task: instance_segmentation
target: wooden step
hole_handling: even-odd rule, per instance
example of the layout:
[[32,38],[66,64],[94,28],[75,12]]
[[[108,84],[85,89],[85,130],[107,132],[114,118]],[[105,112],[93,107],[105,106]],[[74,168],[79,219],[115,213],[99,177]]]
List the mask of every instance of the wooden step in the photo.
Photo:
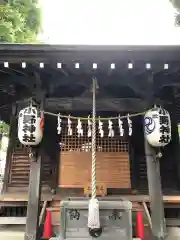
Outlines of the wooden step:
[[0,225],[25,225],[26,223],[26,217],[0,217]]

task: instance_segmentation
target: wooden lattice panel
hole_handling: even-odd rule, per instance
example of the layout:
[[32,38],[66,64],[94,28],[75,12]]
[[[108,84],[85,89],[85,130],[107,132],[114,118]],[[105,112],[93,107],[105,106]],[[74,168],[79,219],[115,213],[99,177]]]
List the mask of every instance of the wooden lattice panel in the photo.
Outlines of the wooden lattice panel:
[[[89,186],[91,179],[91,137],[88,137],[88,126],[87,121],[82,122],[83,124],[83,129],[84,133],[82,137],[78,137],[77,130],[77,121],[73,121],[72,126],[73,132],[73,136],[68,136],[67,122],[63,122],[62,127],[61,139],[60,146],[61,146],[59,170],[59,186],[61,187],[86,188],[86,194],[88,194],[87,186]],[[97,122],[96,142],[96,146],[97,158],[96,162],[97,176],[97,186],[105,185],[107,189],[108,188],[121,188],[126,189],[131,187],[130,176],[130,169],[128,151],[128,143],[125,137],[120,137],[118,125],[118,121],[114,121],[113,129],[114,129],[115,134],[114,138],[108,137],[108,122],[106,121],[103,126],[104,133],[104,137],[101,139],[98,129],[98,124]]]
[[[91,150],[91,137],[88,137],[88,133],[87,131],[88,127],[87,122],[83,121],[83,129],[84,133],[82,137],[78,137],[77,132],[77,121],[72,123],[73,134],[72,136],[68,136],[68,132],[67,123],[63,123],[62,127],[61,140],[60,144],[62,153],[63,152],[71,151],[90,152]],[[117,123],[113,125],[113,128],[115,132],[115,136],[113,138],[109,137],[108,136],[108,125],[107,121],[103,124],[104,136],[105,137],[101,138],[98,129],[98,125],[97,123],[96,142],[96,151],[99,152],[128,152],[128,143],[125,137],[120,137],[118,125],[117,121],[114,122]]]

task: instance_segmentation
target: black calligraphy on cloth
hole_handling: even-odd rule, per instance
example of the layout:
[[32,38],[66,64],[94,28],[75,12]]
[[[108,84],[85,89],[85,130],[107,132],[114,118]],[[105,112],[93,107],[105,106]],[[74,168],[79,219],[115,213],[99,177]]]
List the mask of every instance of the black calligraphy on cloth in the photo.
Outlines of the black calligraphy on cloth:
[[161,135],[159,141],[161,143],[165,143],[165,144],[169,143],[170,139],[170,121],[168,116],[166,115],[160,115],[160,125],[161,125],[159,130],[160,130]]
[[29,143],[27,142],[32,142],[34,143],[36,139],[35,138],[35,134],[34,134],[36,130],[36,126],[35,125],[36,121],[36,117],[35,113],[37,112],[33,111],[33,115],[28,115],[31,113],[31,109],[27,109],[26,111],[25,109],[25,114],[23,116],[23,130],[22,128],[23,134],[23,141]]

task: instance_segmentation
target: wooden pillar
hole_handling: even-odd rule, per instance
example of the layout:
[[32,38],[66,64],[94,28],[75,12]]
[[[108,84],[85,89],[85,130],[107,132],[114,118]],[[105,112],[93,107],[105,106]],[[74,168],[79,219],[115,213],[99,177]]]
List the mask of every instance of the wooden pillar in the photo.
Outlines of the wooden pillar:
[[[43,142],[41,142],[39,146],[33,147],[32,148],[32,156],[30,156],[30,162],[31,160],[30,169],[29,187],[28,196],[27,217],[26,224],[26,228],[24,240],[38,240],[40,239],[39,234],[39,225],[40,205],[41,199],[42,179],[43,159],[43,152],[42,145],[43,147]],[[41,110],[45,109],[44,108],[44,99],[42,96],[39,103]],[[40,93],[39,94],[41,97]]]
[[172,93],[172,105],[171,107],[172,111],[171,113],[172,117],[171,121],[172,127],[172,135],[173,139],[174,151],[173,153],[175,156],[176,165],[174,166],[176,173],[176,181],[178,190],[180,190],[180,160],[179,162],[180,154],[180,144],[179,129],[178,125],[180,124],[180,118],[178,106],[179,106],[180,100],[178,96],[177,100],[175,96],[178,95],[178,92],[175,86]]
[[38,240],[38,232],[39,226],[38,228],[39,220],[40,206],[41,190],[41,186],[42,166],[42,152],[43,151],[39,150],[35,151],[34,155],[31,160],[30,170],[29,189],[28,201],[27,212],[26,229],[25,236],[24,240],[29,240],[33,239],[34,240]]
[[160,159],[156,158],[156,154],[155,149],[150,146],[146,139],[145,140],[145,152],[147,168],[148,185],[149,191],[150,205],[151,211],[152,225],[153,239],[159,240],[164,239],[165,233],[165,222],[164,211],[163,198],[161,186],[161,180],[160,171],[159,160]]
[[3,192],[6,192],[8,188],[8,184],[11,170],[11,165],[13,150],[15,146],[16,142],[17,134],[17,105],[14,104],[12,107],[12,113],[10,121],[10,127],[9,138],[9,142],[7,152],[6,161],[5,170],[4,179],[3,188]]
[[[156,153],[155,148],[151,147],[147,141],[145,137],[144,138],[144,142],[145,154],[147,170],[148,187],[149,191],[150,205],[151,210],[152,226],[153,240],[160,240],[164,239],[165,235],[166,227],[165,223],[164,210],[163,196],[162,192],[161,181],[160,169],[159,158],[156,157]],[[151,72],[148,76],[147,81],[147,99],[149,107],[150,108],[153,106],[154,102],[154,95],[155,87],[153,75]]]

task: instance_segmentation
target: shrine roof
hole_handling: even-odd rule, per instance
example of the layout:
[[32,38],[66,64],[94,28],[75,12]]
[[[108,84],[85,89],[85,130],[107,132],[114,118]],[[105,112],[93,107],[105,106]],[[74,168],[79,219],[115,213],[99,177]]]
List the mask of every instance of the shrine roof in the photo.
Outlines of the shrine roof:
[[66,63],[74,61],[80,61],[85,62],[94,61],[98,63],[98,61],[105,62],[117,62],[121,61],[128,62],[141,61],[145,62],[160,61],[167,63],[173,61],[180,61],[180,45],[141,45],[137,46],[129,45],[91,45],[57,45],[35,44],[0,44],[0,61],[8,60],[11,62],[20,60],[37,61],[43,61],[48,63],[51,60],[58,61],[56,60],[61,60]]
[[[51,109],[55,105],[61,112],[62,109],[71,111],[73,109],[81,110],[85,109],[89,110],[91,107],[91,99],[88,94],[90,88],[92,76],[97,76],[100,91],[97,96],[97,102],[100,110],[105,111],[111,109],[124,111],[126,109],[137,111],[142,110],[146,107],[146,103],[141,99],[146,99],[149,88],[147,82],[148,76],[153,76],[155,85],[153,91],[157,92],[165,86],[176,86],[180,89],[179,77],[180,69],[180,46],[125,46],[65,45],[50,45],[40,44],[36,45],[26,44],[0,44],[0,103],[0,113],[5,113],[3,109],[1,112],[1,105],[7,104],[30,97],[38,87],[42,87],[47,93],[48,103]],[[159,94],[158,98],[166,98],[167,94]],[[9,113],[9,107],[6,112]]]

